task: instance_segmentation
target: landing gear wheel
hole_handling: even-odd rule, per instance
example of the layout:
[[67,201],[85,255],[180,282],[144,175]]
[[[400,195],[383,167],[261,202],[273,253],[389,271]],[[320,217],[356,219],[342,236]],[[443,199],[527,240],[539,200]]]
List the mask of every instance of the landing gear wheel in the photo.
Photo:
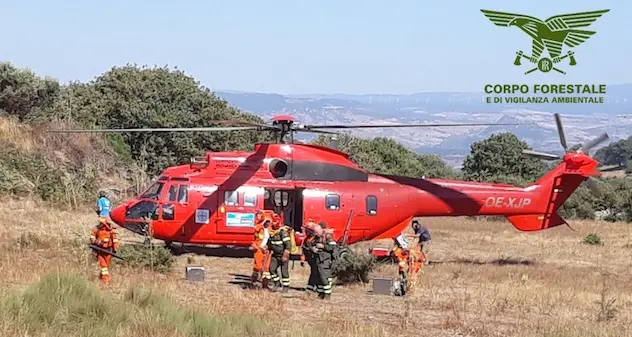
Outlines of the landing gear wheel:
[[336,250],[335,255],[336,253],[335,259],[341,260],[345,260],[351,257],[352,256],[350,255],[354,253],[347,247],[340,247]]

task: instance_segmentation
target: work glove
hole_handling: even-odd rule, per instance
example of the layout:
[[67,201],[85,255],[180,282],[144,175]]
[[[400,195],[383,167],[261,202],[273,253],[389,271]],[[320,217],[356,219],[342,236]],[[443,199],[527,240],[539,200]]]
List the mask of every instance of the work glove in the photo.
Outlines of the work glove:
[[289,260],[289,251],[284,251],[283,255],[282,256],[282,262],[285,263]]
[[310,248],[312,252],[317,253],[318,252],[318,248],[316,247],[312,247]]
[[316,246],[316,248],[322,249],[324,248],[324,244],[320,243],[317,243]]
[[99,239],[98,239],[94,241],[94,244],[98,246],[101,246],[102,245],[102,241]]

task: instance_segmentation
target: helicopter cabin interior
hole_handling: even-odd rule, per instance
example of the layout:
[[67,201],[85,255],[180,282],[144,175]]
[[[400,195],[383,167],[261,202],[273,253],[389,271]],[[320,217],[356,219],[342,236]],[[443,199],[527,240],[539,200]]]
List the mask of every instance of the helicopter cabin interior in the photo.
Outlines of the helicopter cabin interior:
[[282,215],[284,225],[291,227],[297,232],[302,231],[303,215],[303,188],[289,189],[284,189],[264,188],[264,210],[272,210],[276,213]]

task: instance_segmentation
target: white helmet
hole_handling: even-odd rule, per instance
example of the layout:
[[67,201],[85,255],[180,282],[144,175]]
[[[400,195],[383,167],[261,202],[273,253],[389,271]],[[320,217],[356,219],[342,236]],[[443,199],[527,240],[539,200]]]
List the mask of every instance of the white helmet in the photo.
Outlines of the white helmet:
[[404,249],[408,249],[408,244],[409,246],[408,240],[401,234],[395,238],[400,247]]

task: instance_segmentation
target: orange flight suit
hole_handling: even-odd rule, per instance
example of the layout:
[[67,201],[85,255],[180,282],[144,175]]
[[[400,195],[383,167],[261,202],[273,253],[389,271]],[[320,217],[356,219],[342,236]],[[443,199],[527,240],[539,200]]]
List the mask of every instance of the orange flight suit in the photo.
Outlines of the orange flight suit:
[[[92,230],[90,237],[90,243],[105,249],[114,250],[114,252],[118,249],[120,244],[117,232],[112,228],[107,218],[103,217],[99,217],[99,224],[94,228]],[[103,281],[108,282],[111,280],[109,272],[112,256],[102,252],[94,251],[100,270],[99,278]]]
[[266,221],[272,222],[272,212],[267,210],[257,212],[255,217],[254,238],[253,242],[250,246],[254,249],[253,273],[251,277],[251,283],[252,287],[259,278],[259,274],[262,273],[262,286],[266,288],[271,277],[269,270],[270,259],[269,258],[269,253],[267,249],[267,245],[264,247],[261,246],[265,237],[265,233],[266,229],[264,225]]
[[408,250],[395,246],[397,247],[393,248],[393,253],[397,261],[399,266],[398,269],[400,275],[404,275],[406,271],[408,265],[408,261],[410,254]]
[[264,267],[265,256],[265,252],[262,246],[263,241],[265,237],[265,229],[264,224],[266,220],[271,220],[264,213],[260,212],[256,215],[254,231],[254,239],[252,245],[251,245],[254,251],[253,272],[257,274],[257,275],[263,271]]
[[410,251],[409,262],[409,269],[413,274],[417,274],[419,272],[423,265],[425,261],[425,255],[419,250],[414,249]]

